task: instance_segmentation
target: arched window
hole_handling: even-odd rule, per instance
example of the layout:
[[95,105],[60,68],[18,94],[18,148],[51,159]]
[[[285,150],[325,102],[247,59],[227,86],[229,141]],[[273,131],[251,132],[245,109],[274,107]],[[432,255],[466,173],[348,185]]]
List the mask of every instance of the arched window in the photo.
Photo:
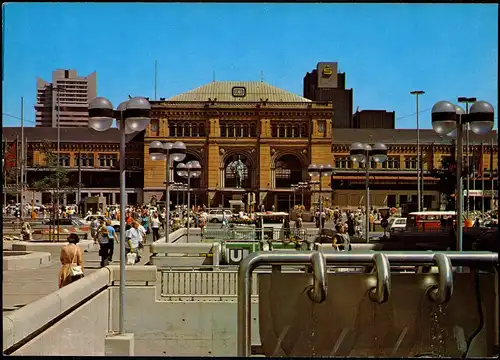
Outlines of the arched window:
[[253,123],[251,124],[250,125],[250,137],[256,137],[256,127]]
[[302,170],[301,161],[296,156],[291,154],[287,154],[282,156],[277,159],[275,167],[275,183],[277,188],[290,188],[291,185],[303,181],[302,176]]
[[285,137],[285,128],[283,124],[278,125],[279,127],[279,137]]
[[307,128],[305,124],[302,124],[300,127],[300,137],[308,137],[308,133]]
[[274,137],[278,137],[278,133],[277,126],[276,124],[272,124],[271,127],[271,136]]
[[198,136],[205,137],[206,135],[205,129],[205,125],[204,123],[200,123],[198,126]]

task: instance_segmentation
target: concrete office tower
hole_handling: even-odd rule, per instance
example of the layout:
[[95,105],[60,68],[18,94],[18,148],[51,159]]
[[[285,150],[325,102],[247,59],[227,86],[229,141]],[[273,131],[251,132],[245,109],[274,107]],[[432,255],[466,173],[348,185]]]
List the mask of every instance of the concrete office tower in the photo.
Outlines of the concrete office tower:
[[36,126],[41,127],[57,127],[57,92],[59,92],[59,99],[60,109],[59,118],[61,127],[88,127],[88,102],[97,96],[96,81],[96,71],[85,77],[79,76],[76,70],[64,70],[58,69],[52,73],[52,84],[40,78],[37,78],[37,102],[35,106],[36,114]]
[[308,99],[316,102],[327,101],[332,102],[334,112],[332,126],[334,128],[352,128],[353,94],[353,90],[345,88],[346,78],[344,73],[338,73],[338,66],[336,62],[320,62],[315,69],[305,75],[303,84],[304,86],[303,96]]

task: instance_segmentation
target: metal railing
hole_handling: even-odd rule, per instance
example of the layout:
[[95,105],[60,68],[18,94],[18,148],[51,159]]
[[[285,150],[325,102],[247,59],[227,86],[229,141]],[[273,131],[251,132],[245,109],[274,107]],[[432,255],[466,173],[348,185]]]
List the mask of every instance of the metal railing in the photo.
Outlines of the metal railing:
[[208,228],[202,232],[202,238],[204,241],[209,240],[238,241],[258,241],[262,239],[262,233],[264,236],[264,240],[283,241],[289,239],[305,239],[306,236],[318,231],[318,229],[312,229],[306,232],[306,229],[286,228],[282,228],[264,227],[263,231],[259,228],[251,229],[247,229],[239,227],[230,228],[230,227],[225,229],[218,229]]
[[[223,299],[232,297],[235,301],[237,294],[238,272],[238,266],[209,266],[177,267],[165,268],[159,269],[160,277],[161,297],[170,300],[210,299],[214,298]],[[341,272],[363,272],[363,267],[349,267],[345,266],[341,268],[330,266],[326,268],[328,273]],[[293,267],[284,267],[282,272],[301,273],[305,272],[305,266],[297,266]],[[258,296],[258,276],[252,278],[252,296]],[[261,267],[254,273],[271,273],[271,267]]]
[[[217,271],[213,266],[198,266],[200,267],[182,268],[161,269],[161,296],[170,298],[170,300],[177,298],[182,299],[195,297],[199,298],[208,297],[216,297],[221,298],[234,297],[235,300],[237,295],[238,266],[220,266]],[[257,290],[258,288],[257,277],[254,277],[252,295],[258,295]]]

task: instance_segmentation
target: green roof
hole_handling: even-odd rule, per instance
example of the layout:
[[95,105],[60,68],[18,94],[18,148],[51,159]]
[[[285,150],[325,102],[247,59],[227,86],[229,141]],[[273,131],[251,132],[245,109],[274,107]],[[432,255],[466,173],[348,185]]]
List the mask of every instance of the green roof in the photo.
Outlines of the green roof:
[[[312,101],[305,98],[266,83],[258,81],[215,81],[184,93],[171,97],[166,101],[183,102],[204,102],[216,99],[217,102],[258,102],[262,101],[273,102],[308,103]],[[245,87],[245,96],[233,96],[233,88]]]

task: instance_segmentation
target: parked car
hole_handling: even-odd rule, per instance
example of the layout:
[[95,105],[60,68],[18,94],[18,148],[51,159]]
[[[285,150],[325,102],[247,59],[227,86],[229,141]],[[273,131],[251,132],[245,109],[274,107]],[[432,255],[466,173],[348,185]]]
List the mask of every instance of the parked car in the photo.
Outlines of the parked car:
[[233,213],[229,210],[216,209],[210,211],[208,217],[208,221],[210,222],[217,223],[221,223],[225,214],[228,220],[233,216]]
[[389,223],[388,230],[391,232],[397,231],[401,231],[405,230],[407,222],[407,218],[395,218]]
[[76,218],[71,217],[69,218],[65,218],[53,219],[45,221],[42,225],[34,227],[32,232],[35,234],[48,234],[49,232],[58,233],[56,227],[58,228],[60,233],[64,234],[67,233],[67,234],[75,232],[77,233],[81,233],[81,236],[85,239],[87,238],[89,229],[89,225],[84,223],[80,220]]
[[114,231],[119,231],[120,226],[120,222],[116,220],[111,220],[107,218],[103,215],[97,215],[91,214],[93,215],[88,215],[81,219],[79,220],[88,225],[90,225],[92,221],[96,218],[100,221],[101,220],[110,220],[111,222],[111,226],[116,230]]

